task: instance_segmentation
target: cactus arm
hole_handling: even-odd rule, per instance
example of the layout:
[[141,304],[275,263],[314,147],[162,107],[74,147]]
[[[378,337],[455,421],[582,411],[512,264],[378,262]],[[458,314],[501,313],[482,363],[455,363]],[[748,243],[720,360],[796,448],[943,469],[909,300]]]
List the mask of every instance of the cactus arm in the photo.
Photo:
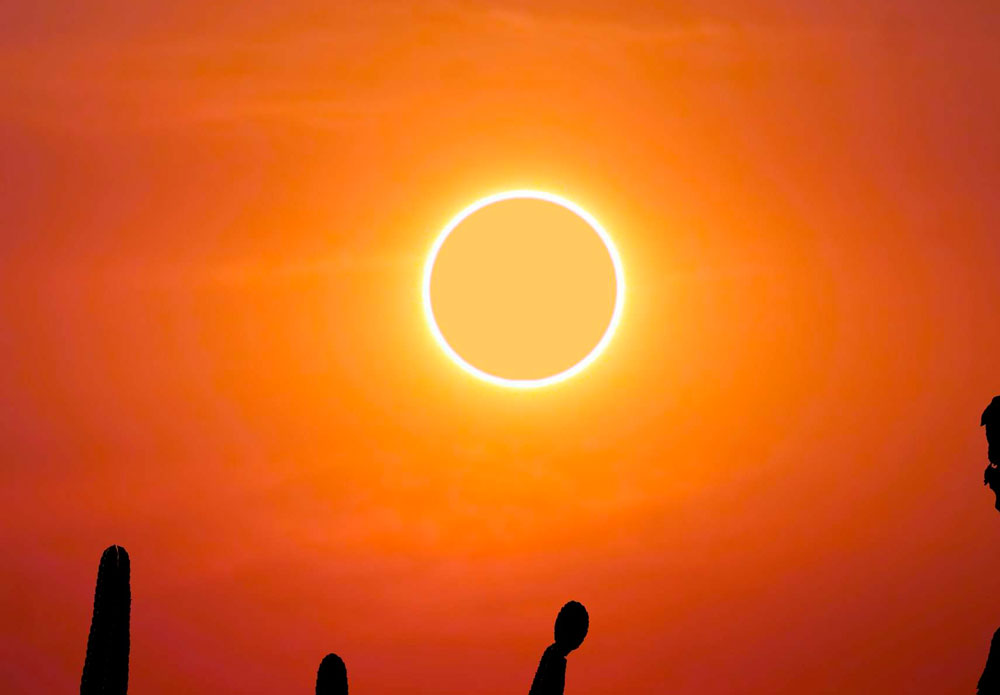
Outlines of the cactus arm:
[[104,551],[101,558],[95,590],[94,607],[80,689],[81,695],[127,695],[130,641],[129,627],[131,602],[129,555],[121,546],[111,546]]
[[348,685],[346,665],[338,655],[332,653],[324,657],[317,672],[316,695],[348,695]]

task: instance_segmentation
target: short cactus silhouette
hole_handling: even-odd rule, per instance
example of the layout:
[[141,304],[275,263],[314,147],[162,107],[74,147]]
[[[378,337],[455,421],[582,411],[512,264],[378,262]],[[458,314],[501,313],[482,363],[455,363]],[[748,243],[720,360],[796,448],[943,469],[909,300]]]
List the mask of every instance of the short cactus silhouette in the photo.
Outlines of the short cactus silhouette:
[[348,683],[346,665],[338,655],[330,652],[322,661],[318,670],[316,685],[316,695],[348,695]]
[[127,694],[130,641],[129,627],[131,602],[129,557],[124,548],[115,545],[106,549],[101,557],[96,584],[93,613],[80,689],[81,695],[123,695]]
[[567,655],[582,644],[588,632],[589,626],[589,616],[584,606],[577,601],[570,601],[563,606],[556,619],[554,630],[555,642],[546,649],[541,659],[528,695],[563,695],[565,687]]
[[997,695],[1000,691],[1000,628],[994,634],[991,643],[986,665],[977,685],[977,693],[980,695]]

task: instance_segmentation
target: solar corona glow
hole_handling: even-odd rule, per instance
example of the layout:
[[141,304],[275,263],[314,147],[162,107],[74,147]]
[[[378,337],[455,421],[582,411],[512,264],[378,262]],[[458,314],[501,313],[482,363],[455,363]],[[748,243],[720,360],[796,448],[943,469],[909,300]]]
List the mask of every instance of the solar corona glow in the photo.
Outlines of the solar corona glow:
[[457,214],[436,237],[425,264],[422,285],[422,302],[431,333],[447,355],[466,372],[495,385],[516,388],[535,388],[566,380],[589,366],[609,344],[620,319],[624,302],[624,277],[621,261],[611,238],[596,219],[577,204],[554,194],[531,190],[513,190],[482,198]]

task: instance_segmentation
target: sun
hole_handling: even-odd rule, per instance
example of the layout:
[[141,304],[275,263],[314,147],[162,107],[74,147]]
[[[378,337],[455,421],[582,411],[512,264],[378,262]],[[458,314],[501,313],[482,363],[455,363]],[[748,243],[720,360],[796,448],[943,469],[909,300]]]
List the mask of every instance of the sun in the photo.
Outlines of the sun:
[[432,335],[447,355],[467,373],[496,385],[514,388],[537,388],[569,379],[594,362],[611,341],[623,312],[625,285],[621,260],[611,237],[592,215],[572,201],[550,193],[532,190],[512,190],[484,197],[459,212],[436,237],[425,263],[422,281],[422,305]]

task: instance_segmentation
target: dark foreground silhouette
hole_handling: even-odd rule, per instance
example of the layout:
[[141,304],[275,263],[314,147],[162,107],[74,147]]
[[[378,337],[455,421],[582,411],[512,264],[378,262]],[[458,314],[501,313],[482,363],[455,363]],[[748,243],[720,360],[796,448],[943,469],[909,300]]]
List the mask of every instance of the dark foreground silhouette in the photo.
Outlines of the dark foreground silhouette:
[[1000,693],[1000,628],[994,633],[991,643],[986,665],[977,685],[977,692],[981,695],[992,695]]
[[129,557],[124,548],[115,545],[106,549],[101,557],[96,584],[93,612],[80,688],[81,695],[126,695],[128,684],[130,637],[129,631],[131,602]]
[[[984,473],[984,484],[990,487],[996,497],[995,508],[1000,511],[1000,454],[1000,396],[996,396],[983,412],[980,425],[984,427],[988,445],[988,456],[989,462]],[[977,692],[981,695],[1000,695],[1000,629],[997,629],[992,639],[986,665],[979,680]]]
[[[81,695],[126,695],[128,688],[131,600],[129,555],[123,547],[114,545],[107,548],[101,556],[96,585],[93,613],[80,689]],[[545,650],[528,695],[563,695],[566,670],[566,656],[581,645],[588,631],[589,617],[582,604],[571,600],[560,610],[555,623],[555,642]],[[330,653],[321,660],[316,679],[316,695],[348,695],[348,679],[346,665],[338,655]]]
[[[128,687],[131,601],[129,556],[123,547],[112,545],[101,556],[96,585],[93,612],[80,688],[81,695],[126,695]],[[571,600],[562,607],[555,621],[554,634],[555,641],[544,651],[528,695],[564,695],[568,654],[582,645],[589,628],[589,617],[584,605]],[[982,413],[981,422],[987,438],[989,463],[984,471],[984,482],[995,494],[995,508],[1000,512],[1000,396],[996,396]],[[348,695],[347,669],[342,659],[331,652],[322,661],[317,672],[316,695]],[[978,695],[1000,695],[1000,628],[992,637],[986,664],[977,686]]]
[[323,658],[318,671],[316,685],[316,695],[348,695],[348,685],[346,665],[340,657],[332,653]]
[[995,507],[1000,512],[1000,468],[997,467],[1000,463],[1000,396],[996,396],[983,412],[981,418],[981,426],[985,427],[985,431],[988,445],[988,458],[989,462],[984,473],[984,484],[990,487],[996,496]]
[[555,642],[544,651],[528,695],[563,695],[565,686],[567,655],[582,644],[588,632],[589,626],[589,617],[584,605],[575,601],[570,601],[562,607],[555,621],[554,634]]

